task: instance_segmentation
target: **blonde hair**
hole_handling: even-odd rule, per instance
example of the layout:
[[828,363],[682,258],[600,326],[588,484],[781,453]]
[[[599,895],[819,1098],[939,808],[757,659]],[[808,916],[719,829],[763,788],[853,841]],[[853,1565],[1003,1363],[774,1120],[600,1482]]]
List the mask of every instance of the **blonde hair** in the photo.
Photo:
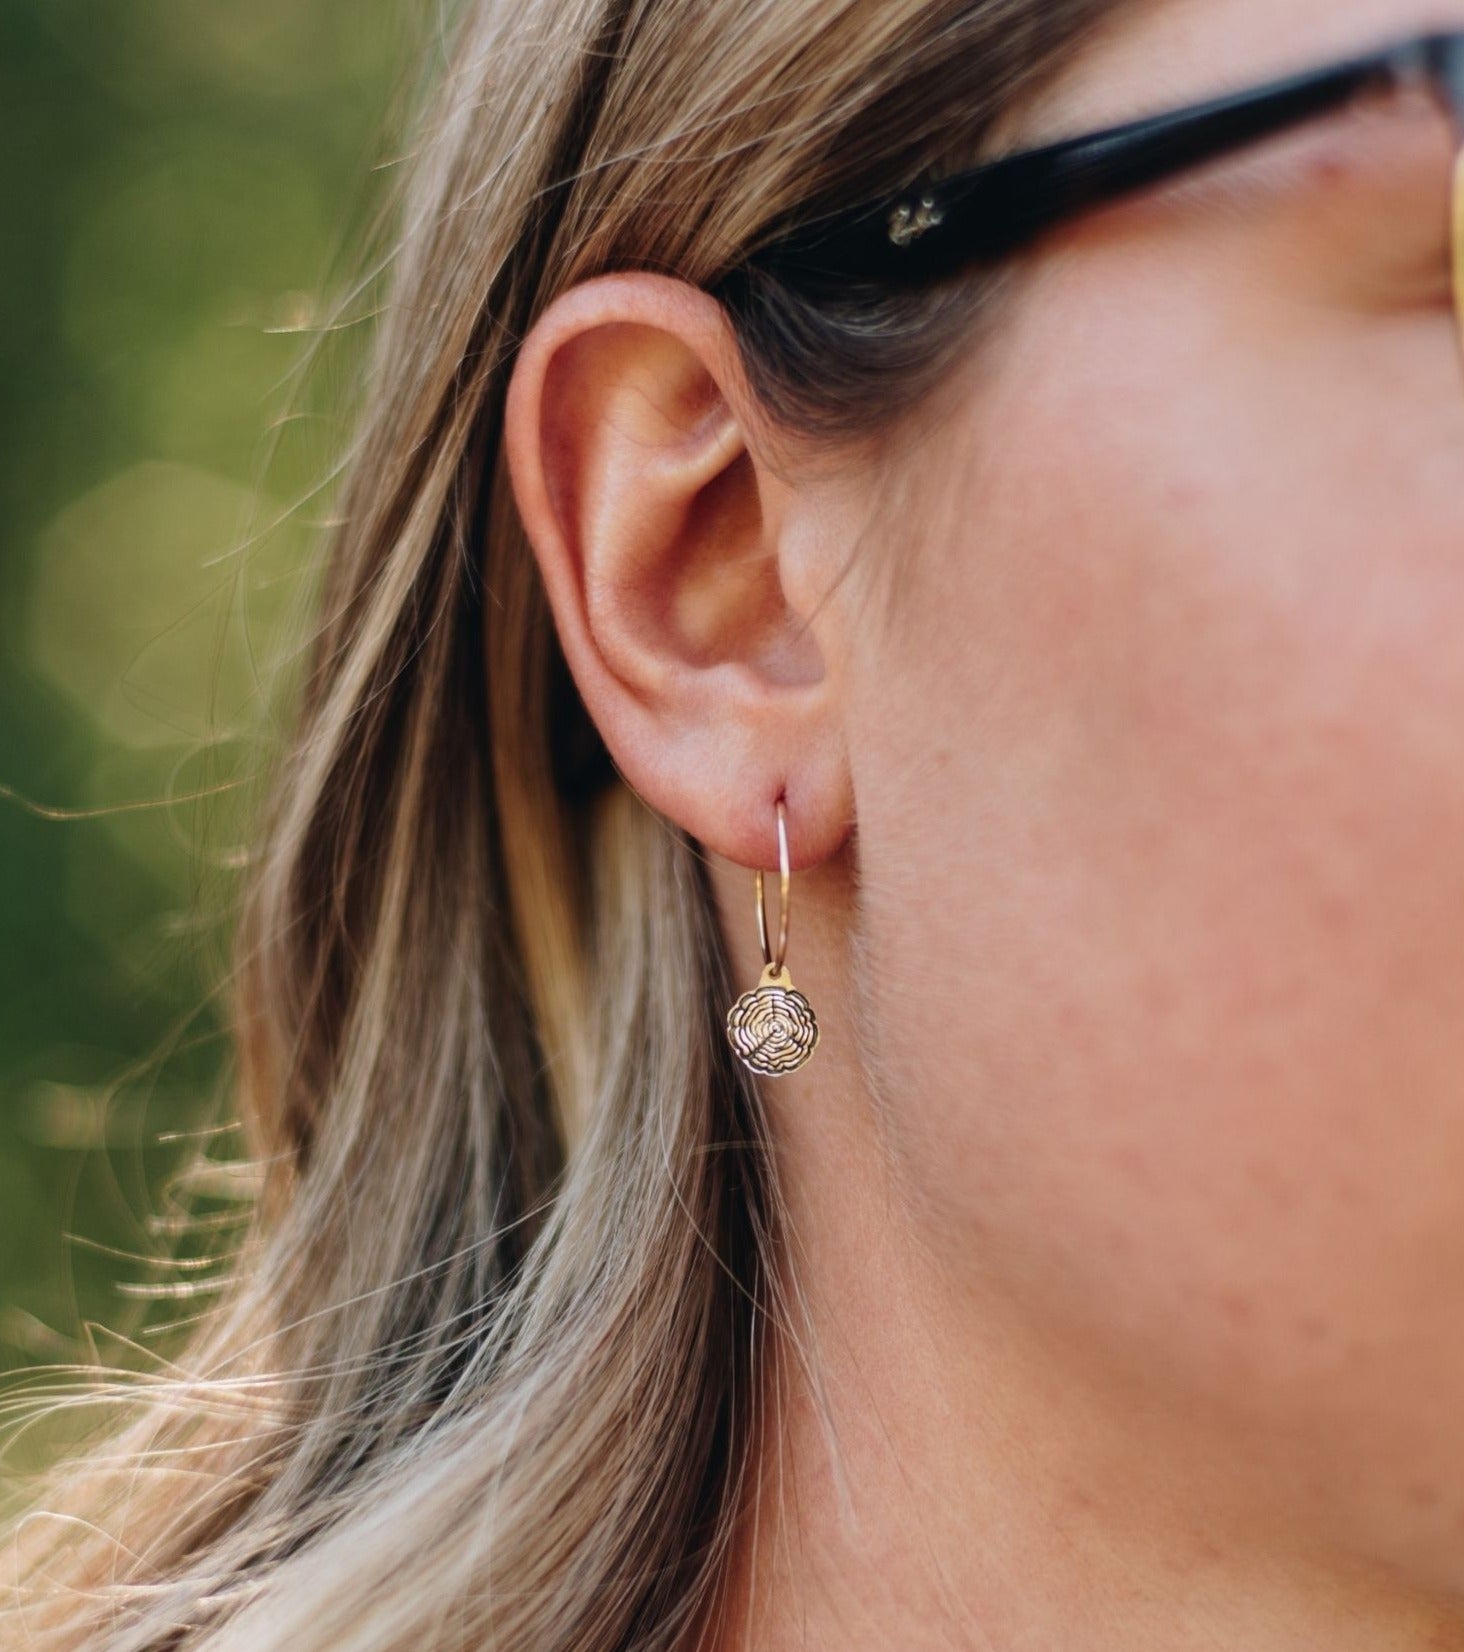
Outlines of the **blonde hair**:
[[515,344],[553,295],[596,271],[649,266],[710,288],[731,312],[750,379],[774,417],[821,439],[870,431],[925,395],[971,335],[973,285],[895,300],[867,291],[816,302],[739,266],[774,226],[976,153],[991,124],[1044,77],[1114,0],[483,0],[466,8],[417,139],[397,222],[391,279],[318,595],[317,632],[292,743],[281,758],[237,930],[237,1105],[263,1179],[247,1242],[223,1303],[172,1364],[148,1373],[93,1375],[81,1397],[124,1405],[126,1424],[71,1462],[18,1532],[8,1644],[51,1649],[397,1652],[433,1647],[652,1652],[710,1632],[748,1468],[769,1331],[790,1318],[780,1295],[778,1200],[756,1088],[731,1057],[720,1029],[733,989],[696,845],[645,807],[614,771],[570,684],[506,480],[498,435]]

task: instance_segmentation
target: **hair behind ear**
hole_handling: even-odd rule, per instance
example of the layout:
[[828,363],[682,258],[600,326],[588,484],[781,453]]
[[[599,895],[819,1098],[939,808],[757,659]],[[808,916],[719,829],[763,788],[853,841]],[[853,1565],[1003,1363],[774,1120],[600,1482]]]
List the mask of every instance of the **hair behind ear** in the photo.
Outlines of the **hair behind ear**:
[[16,1526],[8,1624],[35,1652],[400,1652],[445,1642],[523,1652],[666,1652],[713,1619],[761,1395],[763,1340],[790,1318],[778,1303],[776,1191],[756,1089],[733,1061],[721,1024],[732,990],[701,864],[691,842],[610,775],[559,657],[553,613],[508,487],[501,438],[508,373],[520,340],[559,292],[605,271],[654,269],[714,292],[730,313],[747,382],[775,419],[810,435],[873,429],[930,387],[969,323],[969,293],[893,303],[869,292],[828,307],[737,269],[740,255],[783,217],[892,186],[908,169],[967,148],[1114,0],[717,0],[479,0],[464,6],[437,97],[414,139],[363,410],[326,545],[312,658],[245,889],[234,975],[239,1099],[260,1163],[201,1169],[200,1188],[264,1189],[234,1266],[189,1279],[218,1300],[173,1358],[140,1375],[89,1367],[55,1403],[101,1413],[110,1433],[41,1493],[55,1518]]

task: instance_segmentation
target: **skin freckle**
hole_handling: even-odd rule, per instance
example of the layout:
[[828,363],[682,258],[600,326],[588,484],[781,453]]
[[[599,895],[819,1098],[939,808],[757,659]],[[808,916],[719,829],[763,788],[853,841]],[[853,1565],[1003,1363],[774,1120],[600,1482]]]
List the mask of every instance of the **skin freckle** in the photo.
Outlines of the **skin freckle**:
[[1238,1325],[1249,1325],[1256,1320],[1256,1304],[1254,1298],[1245,1292],[1233,1289],[1225,1289],[1219,1295],[1220,1305],[1227,1319]]
[[1297,1316],[1297,1328],[1306,1340],[1316,1342],[1324,1340],[1330,1335],[1331,1323],[1325,1316],[1312,1312],[1307,1312]]

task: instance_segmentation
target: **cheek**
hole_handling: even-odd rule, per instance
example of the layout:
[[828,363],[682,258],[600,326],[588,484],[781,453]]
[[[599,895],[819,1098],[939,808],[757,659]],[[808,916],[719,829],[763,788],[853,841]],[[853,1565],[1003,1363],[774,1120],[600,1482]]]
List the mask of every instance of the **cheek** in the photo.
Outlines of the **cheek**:
[[1428,1458],[1445,1439],[1464,1473],[1454,1416],[1464,1352],[1464,431],[1439,432],[1436,317],[1325,340],[1293,332],[1272,351],[1228,349],[1214,310],[1182,295],[1157,313],[1151,287],[1142,307],[1101,319],[1046,313],[1040,338],[1014,347],[1008,392],[961,435],[968,486],[919,546],[901,622],[861,715],[859,806],[878,1059],[903,1131],[899,1148],[953,1266],[997,1277],[1124,1377],[1270,1432],[1367,1426],[1370,1449]]

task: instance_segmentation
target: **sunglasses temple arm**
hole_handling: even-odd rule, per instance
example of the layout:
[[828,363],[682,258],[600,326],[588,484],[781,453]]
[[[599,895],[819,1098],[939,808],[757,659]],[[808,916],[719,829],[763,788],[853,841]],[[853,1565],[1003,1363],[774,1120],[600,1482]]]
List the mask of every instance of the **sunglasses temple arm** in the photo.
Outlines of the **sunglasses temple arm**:
[[1464,366],[1464,132],[1456,132],[1456,149],[1452,172],[1451,195],[1451,261],[1452,283],[1456,323],[1456,335],[1461,353],[1461,366]]
[[1464,371],[1464,35],[1455,33],[1425,37],[1399,53],[1392,62],[1397,84],[1424,83],[1448,116],[1453,136],[1454,154],[1450,180],[1449,227],[1451,277],[1456,341],[1460,354],[1460,366]]

